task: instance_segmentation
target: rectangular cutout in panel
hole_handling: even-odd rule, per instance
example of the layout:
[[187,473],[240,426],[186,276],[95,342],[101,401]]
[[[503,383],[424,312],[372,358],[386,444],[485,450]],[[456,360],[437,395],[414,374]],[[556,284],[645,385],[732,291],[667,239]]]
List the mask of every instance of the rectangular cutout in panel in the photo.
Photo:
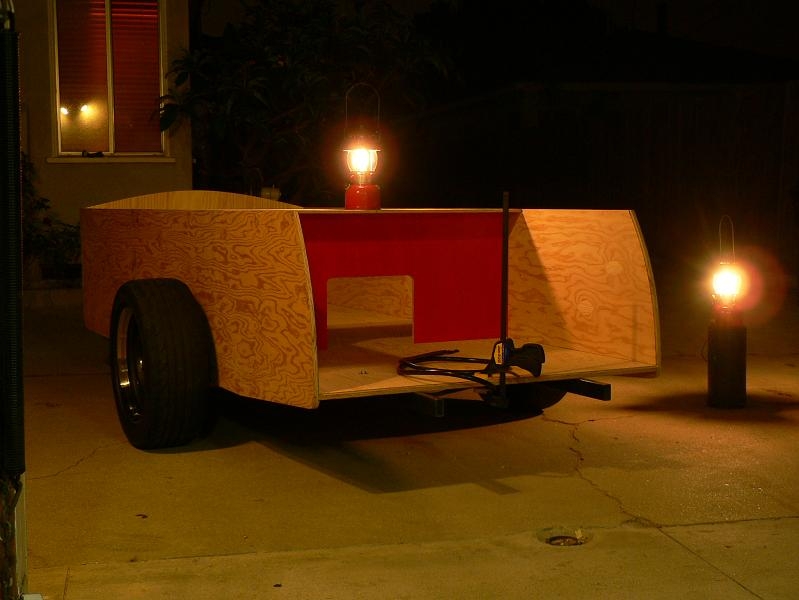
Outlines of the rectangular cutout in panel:
[[397,359],[378,349],[382,347],[401,348],[412,345],[413,333],[413,279],[409,276],[377,276],[373,277],[346,277],[329,279],[327,287],[327,326],[328,344],[326,349],[319,350],[320,378],[320,394],[324,396],[342,390],[365,385],[373,385],[396,376]]
[[412,336],[413,316],[413,282],[410,276],[384,276],[380,277],[354,277],[334,278],[329,280],[327,293],[328,303],[327,324],[330,347],[339,349],[342,345],[350,345],[358,340],[391,337],[408,338]]

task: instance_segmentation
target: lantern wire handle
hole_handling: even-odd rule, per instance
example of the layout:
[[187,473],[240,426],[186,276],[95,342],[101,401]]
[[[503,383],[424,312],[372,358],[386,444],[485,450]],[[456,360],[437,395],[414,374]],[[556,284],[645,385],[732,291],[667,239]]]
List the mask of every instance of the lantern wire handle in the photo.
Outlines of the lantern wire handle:
[[719,252],[721,260],[724,261],[725,254],[723,229],[725,224],[728,224],[729,230],[729,238],[728,236],[730,262],[735,262],[735,250],[734,227],[732,219],[729,215],[723,215],[720,220],[718,229],[719,239]]
[[366,82],[357,82],[348,89],[345,95],[345,130],[348,130],[349,108],[350,94],[356,89],[360,87],[368,88],[372,93],[376,101],[376,121],[378,125],[380,121],[381,101],[380,95],[377,89],[372,85]]

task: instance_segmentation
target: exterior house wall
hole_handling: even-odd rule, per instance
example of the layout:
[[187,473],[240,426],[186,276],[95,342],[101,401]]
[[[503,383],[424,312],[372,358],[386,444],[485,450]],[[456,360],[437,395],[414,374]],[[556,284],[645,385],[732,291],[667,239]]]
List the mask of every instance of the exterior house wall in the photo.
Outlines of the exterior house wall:
[[[167,136],[167,152],[164,157],[131,159],[119,158],[57,158],[57,134],[55,117],[54,42],[52,38],[52,0],[27,0],[16,4],[16,28],[20,35],[21,111],[22,146],[38,172],[37,189],[41,196],[49,199],[53,210],[64,221],[74,223],[78,221],[80,208],[117,199],[157,192],[192,188],[191,152],[189,127],[182,127]],[[166,38],[164,72],[177,52],[188,46],[188,3],[184,0],[163,0]]]

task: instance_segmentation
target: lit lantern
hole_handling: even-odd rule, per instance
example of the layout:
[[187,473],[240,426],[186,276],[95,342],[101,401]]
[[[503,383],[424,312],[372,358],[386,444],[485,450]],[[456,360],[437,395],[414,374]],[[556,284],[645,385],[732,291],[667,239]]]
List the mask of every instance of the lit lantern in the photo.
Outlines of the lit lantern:
[[[378,164],[379,141],[380,101],[379,92],[369,84],[361,82],[354,85],[347,91],[345,108],[346,118],[345,128],[348,138],[343,149],[346,154],[346,164],[349,174],[349,183],[345,192],[345,208],[350,209],[373,210],[379,209],[381,204],[380,187],[373,182]],[[358,94],[354,99],[358,105],[353,120],[356,125],[350,130],[350,106],[351,96],[356,90]],[[375,117],[366,117],[365,113],[375,111]]]
[[743,281],[741,271],[735,264],[729,263],[721,263],[713,276],[712,282],[714,306],[716,310],[725,311],[729,312],[735,310],[735,305],[738,298],[741,293]]
[[377,167],[379,149],[376,143],[364,136],[357,136],[351,140],[345,149],[350,181],[345,193],[345,208],[350,209],[380,209],[380,187],[372,182]]
[[[707,352],[708,364],[708,405],[717,408],[733,408],[746,406],[746,329],[743,324],[739,308],[735,305],[744,292],[744,283],[743,271],[734,263],[734,238],[731,255],[732,260],[720,262],[712,277],[713,301],[713,311],[708,330]],[[730,219],[730,228],[732,232],[732,223]]]

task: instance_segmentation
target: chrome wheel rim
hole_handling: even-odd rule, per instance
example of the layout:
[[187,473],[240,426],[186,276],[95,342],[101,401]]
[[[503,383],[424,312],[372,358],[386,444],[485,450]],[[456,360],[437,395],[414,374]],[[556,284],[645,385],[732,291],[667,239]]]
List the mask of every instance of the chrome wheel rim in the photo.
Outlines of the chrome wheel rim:
[[119,391],[120,407],[133,422],[142,417],[142,408],[139,400],[144,381],[145,371],[142,348],[141,338],[136,320],[131,309],[126,307],[120,313],[118,321],[115,351],[115,364]]

